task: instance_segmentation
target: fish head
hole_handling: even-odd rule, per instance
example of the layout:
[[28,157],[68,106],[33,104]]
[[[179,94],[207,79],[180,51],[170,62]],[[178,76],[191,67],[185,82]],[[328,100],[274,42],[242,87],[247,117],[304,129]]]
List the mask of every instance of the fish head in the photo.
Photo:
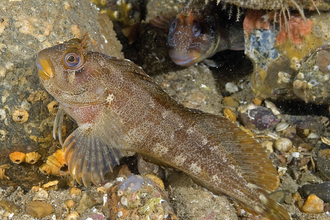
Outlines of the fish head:
[[98,58],[91,52],[87,52],[84,44],[84,40],[76,39],[71,39],[73,40],[43,50],[38,53],[36,61],[36,64],[38,68],[39,77],[43,85],[50,94],[61,103],[65,103],[69,105],[86,105],[97,102],[99,98],[102,94],[103,90],[99,82],[98,75],[102,72],[98,64]]
[[220,36],[218,32],[218,25],[216,24],[216,20],[214,16],[202,14],[198,9],[194,9],[190,10],[184,11],[178,15],[176,19],[172,22],[169,29],[168,40],[168,44],[170,48],[169,54],[173,62],[178,65],[187,67],[199,62],[212,55],[215,53],[219,43],[219,38]]

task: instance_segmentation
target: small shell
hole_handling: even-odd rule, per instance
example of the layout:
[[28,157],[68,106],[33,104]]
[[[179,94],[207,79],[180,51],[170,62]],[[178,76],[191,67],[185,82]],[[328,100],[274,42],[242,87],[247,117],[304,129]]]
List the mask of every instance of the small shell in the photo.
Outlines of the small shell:
[[56,188],[59,182],[58,180],[53,180],[55,181],[51,181],[41,186],[44,188],[44,189],[52,187],[54,187],[55,186]]
[[40,188],[33,198],[33,201],[43,201],[47,199],[49,195],[48,195],[47,191],[43,190],[45,189]]
[[13,111],[12,116],[13,120],[17,123],[22,124],[26,122],[28,120],[29,114],[26,110],[19,108],[21,109],[17,109]]
[[292,146],[292,141],[287,138],[281,138],[277,140],[276,140],[274,144],[275,149],[276,149],[281,152],[287,152],[291,150]]
[[14,152],[9,155],[10,159],[13,163],[19,164],[25,161],[26,154],[21,152]]
[[74,200],[70,199],[64,201],[65,206],[69,209],[73,208],[75,204]]
[[73,187],[74,188],[71,188],[69,192],[70,196],[75,197],[79,196],[81,194],[81,190],[77,188]]
[[101,186],[103,187],[98,187],[97,189],[97,193],[98,192],[105,194],[106,194],[106,192],[105,187]]
[[66,220],[76,220],[80,217],[79,216],[78,212],[74,212],[70,213],[67,217]]
[[269,108],[272,112],[273,114],[277,116],[278,115],[280,115],[280,113],[276,106],[275,105],[275,104],[269,101],[265,100],[264,102],[267,108]]
[[325,137],[321,137],[321,140],[324,144],[329,145],[330,145],[330,140],[329,139]]
[[223,112],[224,116],[230,120],[230,121],[235,122],[236,120],[236,115],[228,108],[224,108]]
[[27,153],[25,158],[25,162],[30,163],[28,164],[33,164],[37,162],[40,158],[40,154],[36,152],[29,152],[31,153]]
[[234,93],[238,91],[240,89],[233,83],[230,82],[226,83],[225,87],[226,91],[228,91],[230,93]]
[[256,97],[256,98],[253,99],[253,103],[258,106],[260,106],[262,104],[262,100]]
[[276,130],[277,132],[285,130],[289,125],[289,123],[283,121],[283,122],[278,123],[276,126]]
[[319,137],[319,135],[313,132],[311,132],[308,136],[307,138],[310,139],[318,139]]

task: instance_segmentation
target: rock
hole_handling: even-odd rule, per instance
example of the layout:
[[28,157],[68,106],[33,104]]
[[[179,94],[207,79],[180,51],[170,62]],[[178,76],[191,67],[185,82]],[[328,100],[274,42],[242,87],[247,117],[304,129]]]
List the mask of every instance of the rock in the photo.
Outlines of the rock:
[[303,171],[299,179],[301,185],[303,185],[309,183],[322,183],[323,181],[322,179],[316,176],[312,173],[308,171],[305,171],[304,173]]
[[283,203],[284,199],[285,201],[286,193],[283,191],[277,191],[270,194],[270,196],[271,198],[275,200],[275,201],[279,203]]
[[295,193],[297,191],[298,187],[297,183],[292,179],[290,175],[286,173],[282,176],[281,177],[281,188],[285,191],[291,193]]
[[96,205],[101,204],[102,204],[103,200],[101,195],[97,193],[90,193],[84,192],[82,195],[82,197],[76,210],[79,214],[81,214],[85,212],[85,210],[89,209]]
[[239,116],[244,125],[251,130],[256,129],[259,131],[262,131],[267,129],[271,129],[280,121],[277,116],[274,115],[270,109],[264,107],[251,105],[251,106],[242,107],[240,111],[240,112]]
[[5,200],[1,200],[0,202],[0,206],[4,208],[7,211],[11,213],[18,213],[19,211],[19,207],[14,204],[13,202]]
[[314,184],[307,184],[302,186],[300,191],[303,197],[306,197],[312,194],[316,195],[318,197],[324,201],[326,203],[330,203],[330,182],[324,182],[326,183]]
[[37,201],[31,201],[27,203],[26,208],[26,213],[32,216],[37,218],[41,218],[51,214],[53,212],[53,208],[51,204],[43,202]]
[[191,179],[190,177],[183,173],[174,171],[170,173],[167,177],[167,181],[170,186],[168,189],[169,191],[169,196],[174,209],[175,209],[177,215],[180,220],[195,220],[204,219],[223,220],[227,219],[236,220],[238,219],[236,212],[234,208],[225,196],[217,195],[205,190],[200,186],[196,185]]
[[324,201],[315,195],[313,194],[311,194],[307,199],[305,203],[302,208],[303,211],[309,213],[319,213],[323,212],[324,207]]

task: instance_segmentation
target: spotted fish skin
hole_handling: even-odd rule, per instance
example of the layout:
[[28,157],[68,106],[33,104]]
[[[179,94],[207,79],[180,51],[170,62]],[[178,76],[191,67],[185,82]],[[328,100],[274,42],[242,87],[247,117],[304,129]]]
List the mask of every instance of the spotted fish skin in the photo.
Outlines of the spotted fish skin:
[[290,219],[288,212],[268,196],[267,191],[273,191],[278,185],[277,173],[262,147],[251,137],[230,121],[223,117],[184,107],[170,97],[139,67],[128,60],[112,57],[96,52],[88,52],[80,40],[74,39],[65,43],[40,51],[36,60],[41,82],[46,89],[61,105],[54,127],[60,133],[64,111],[77,121],[78,127],[64,142],[65,160],[68,165],[69,171],[78,182],[87,186],[92,183],[97,184],[102,182],[104,174],[112,171],[113,166],[117,165],[126,151],[132,151],[153,159],[182,171],[186,173],[203,186],[215,193],[223,193],[231,197],[252,213],[266,217],[273,220]]

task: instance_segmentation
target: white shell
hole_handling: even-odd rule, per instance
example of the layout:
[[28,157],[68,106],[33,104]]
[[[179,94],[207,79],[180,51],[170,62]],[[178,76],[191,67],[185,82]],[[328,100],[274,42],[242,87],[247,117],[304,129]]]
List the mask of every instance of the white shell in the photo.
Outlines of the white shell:
[[276,140],[274,144],[274,148],[281,152],[287,152],[291,150],[292,146],[292,141],[287,138],[281,138],[277,140]]
[[276,126],[276,130],[277,132],[282,131],[289,127],[289,123],[283,121],[283,122],[278,123]]
[[276,106],[275,105],[275,104],[269,101],[265,100],[264,102],[267,108],[269,108],[272,112],[273,114],[277,116],[278,115],[280,115],[280,113]]
[[230,93],[234,93],[238,91],[239,90],[237,86],[234,84],[229,82],[227,83],[226,83],[225,87],[226,91],[228,91]]

